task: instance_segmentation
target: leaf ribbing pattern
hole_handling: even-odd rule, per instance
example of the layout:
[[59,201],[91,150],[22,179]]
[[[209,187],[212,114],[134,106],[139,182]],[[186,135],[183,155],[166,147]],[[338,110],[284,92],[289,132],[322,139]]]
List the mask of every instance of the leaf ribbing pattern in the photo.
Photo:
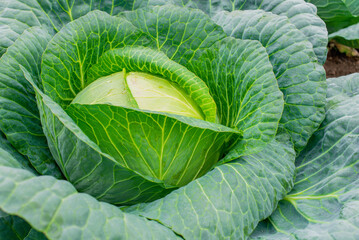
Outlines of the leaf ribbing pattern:
[[169,59],[163,52],[144,47],[125,47],[118,49],[110,50],[103,54],[97,63],[89,69],[88,76],[88,81],[91,82],[103,76],[107,76],[114,73],[121,72],[124,68],[128,72],[143,72],[161,76],[167,80],[177,84],[198,104],[205,116],[205,120],[211,122],[216,122],[216,113],[217,108],[215,103],[206,84],[198,77],[193,73],[181,65]]
[[[39,89],[35,87],[41,119],[44,127],[44,131],[48,141],[49,147],[57,163],[66,177],[79,191],[88,193],[100,200],[117,204],[132,204],[145,201],[146,202],[164,196],[169,190],[164,189],[156,183],[149,181],[132,171],[123,167],[112,157],[102,152],[97,145],[88,138],[60,106],[47,96],[42,93]],[[31,77],[27,72],[26,77],[31,82]]]
[[359,0],[344,0],[346,1],[340,0],[305,0],[315,5],[318,10],[318,14],[326,23],[329,33],[332,33],[341,29],[349,26],[353,24],[359,23]]
[[97,62],[99,57],[106,51],[115,48],[137,44],[146,46],[150,43],[143,33],[138,30],[130,23],[123,18],[113,17],[103,12],[98,11],[94,11],[66,25],[50,42],[43,56],[41,67],[42,70],[41,75],[45,93],[58,103],[63,107],[69,104],[79,91],[85,87],[88,69]]
[[[36,177],[27,171],[15,168],[25,168],[10,150],[0,151],[0,208],[9,214],[21,216],[34,228],[29,231],[28,240],[45,238],[41,232],[51,239],[127,238],[132,239],[176,239],[180,236],[191,239],[246,239],[260,220],[268,217],[293,186],[295,152],[288,136],[280,131],[274,141],[283,107],[283,99],[275,78],[282,79],[279,83],[286,97],[286,116],[281,121],[295,140],[297,150],[301,150],[320,123],[323,116],[325,89],[323,70],[317,62],[325,59],[322,23],[315,16],[315,7],[300,0],[181,1],[181,4],[201,2],[212,10],[215,4],[231,4],[232,10],[261,8],[282,16],[261,12],[241,12],[248,22],[248,31],[243,34],[244,38],[258,39],[263,46],[257,41],[228,38],[225,32],[203,12],[172,5],[149,7],[154,4],[162,5],[168,2],[163,0],[128,1],[60,0],[52,2],[45,0],[8,0],[9,18],[0,10],[0,23],[4,20],[15,24],[4,30],[9,33],[9,39],[0,38],[0,52],[12,45],[15,49],[14,40],[30,25],[42,25],[58,33],[51,41],[44,55],[42,67],[43,92],[39,76],[40,66],[35,60],[36,72],[24,66],[16,69],[22,79],[24,73],[30,84],[16,87],[30,89],[32,100],[18,112],[33,112],[34,119],[41,120],[50,150],[69,182],[59,181],[51,177]],[[185,72],[186,67],[204,79],[210,74],[211,79],[205,81],[220,109],[221,125],[169,114],[103,105],[69,105],[78,92],[83,89],[99,69],[96,65],[109,54],[109,61],[118,61],[116,66],[104,60],[103,68],[120,71],[120,65],[146,71],[173,79],[175,74],[165,71],[167,58],[177,62],[170,71]],[[243,133],[232,158],[242,157],[229,163],[220,162],[213,170],[203,175],[223,153],[223,142],[231,146],[238,138],[228,142],[229,135]],[[181,155],[186,161],[183,166],[197,173],[188,180],[181,169],[179,175],[166,172],[169,167],[157,167],[155,159],[170,159],[166,163],[176,170],[172,155]],[[190,82],[195,88],[188,87],[191,97],[201,99],[197,91],[208,91],[196,76],[188,74],[183,82]],[[163,188],[165,184],[157,179],[166,174],[173,175],[181,186],[202,175],[203,176],[174,191]],[[152,173],[136,172],[127,167],[143,155]],[[348,223],[355,223],[356,203],[346,203],[343,212]],[[312,210],[314,204],[302,201],[301,196],[289,195],[283,202],[296,202]],[[127,209],[130,213],[124,213],[114,206],[93,199],[123,205],[147,202]],[[127,46],[130,50],[125,57],[136,56],[133,60],[120,61],[118,49]],[[38,36],[31,36],[31,41],[41,45],[52,37],[42,39]],[[300,184],[318,180],[317,176],[308,174]],[[322,206],[316,205],[314,209],[333,210],[325,199]],[[193,164],[204,156],[212,159],[209,163]],[[32,85],[35,89],[40,116],[35,106]],[[27,25],[21,23],[22,16],[32,21]],[[324,196],[331,200],[336,193],[330,193]],[[40,59],[41,50],[32,55]],[[357,193],[351,189],[344,197]],[[33,28],[24,32],[23,36],[38,28]],[[138,45],[144,46],[141,51],[135,50]],[[155,58],[163,60],[160,67]],[[27,62],[32,54],[25,54]],[[154,55],[155,50],[165,53]],[[140,60],[153,57],[149,62]],[[92,197],[76,191],[90,193]],[[142,8],[132,12],[120,12]],[[102,11],[88,12],[96,8]],[[129,151],[129,146],[137,149]],[[23,53],[19,51],[19,60]]]
[[359,23],[358,23],[345,28],[340,30],[329,35],[330,40],[331,39],[335,39],[338,42],[344,45],[349,46],[355,48],[359,48]]
[[278,124],[283,112],[283,96],[280,91],[265,49],[259,42],[246,40],[235,39],[230,37],[219,41],[205,51],[199,53],[200,57],[190,62],[189,68],[206,82],[218,107],[218,113],[221,124],[230,127],[238,129],[242,135],[240,140],[236,146],[226,155],[226,161],[238,158],[240,156],[251,154],[259,150],[268,143],[272,141],[277,132]]
[[259,40],[266,49],[280,88],[284,95],[284,99],[285,103],[283,115],[280,123],[290,134],[295,145],[296,150],[300,151],[306,144],[309,138],[319,126],[323,119],[325,114],[324,110],[326,90],[325,71],[323,67],[318,63],[310,43],[306,40],[305,36],[290,23],[287,18],[264,12],[259,10],[251,11],[237,11],[229,13],[223,12],[218,14],[214,18],[218,24],[222,26],[228,35],[241,39]]
[[31,86],[24,77],[20,67],[21,66],[28,70],[34,76],[34,80],[38,85],[40,81],[40,68],[41,56],[45,48],[51,37],[47,31],[38,27],[34,27],[25,31],[7,51],[0,59],[0,128],[5,134],[9,142],[22,154],[27,156],[33,167],[41,174],[49,174],[58,177],[62,176],[52,157],[50,152],[47,146],[46,139],[43,133],[35,98],[33,90]]
[[85,15],[91,11],[98,10],[104,11],[111,15],[117,15],[122,12],[128,10],[133,10],[139,8],[162,4],[166,4],[169,0],[152,0],[136,1],[132,0],[124,1],[108,1],[86,0],[77,1],[61,0],[56,1],[36,0],[2,0],[0,6],[0,22],[2,27],[0,30],[0,56],[5,52],[8,47],[12,45],[17,38],[28,28],[36,26],[43,26],[48,29],[49,32],[54,33],[59,31],[63,26],[72,21]]
[[262,224],[252,237],[258,239],[358,239],[359,235],[359,181],[358,177],[359,167],[359,112],[359,74],[354,74],[343,77],[328,80],[328,103],[326,109],[326,118],[318,131],[313,136],[306,147],[296,160],[297,172],[294,188],[279,204],[278,208],[267,221]]
[[37,172],[32,166],[28,159],[22,155],[18,152],[13,147],[7,140],[0,131],[0,149],[4,150],[4,152],[11,155],[11,157],[15,159],[15,161],[19,163],[22,167],[23,168],[35,174],[36,176]]
[[160,222],[182,236],[186,239],[245,239],[252,232],[259,220],[268,217],[276,206],[278,200],[284,197],[286,192],[290,190],[293,184],[295,154],[293,148],[282,141],[288,141],[288,137],[281,136],[269,144],[260,153],[246,156],[230,163],[219,166],[204,176],[173,192],[161,199],[148,204],[138,204],[125,210]]
[[170,187],[182,186],[207,172],[219,160],[223,143],[238,131],[216,124],[192,118],[168,115],[161,113],[156,113],[108,105],[88,105],[72,104],[67,110],[70,116],[74,119],[77,124],[89,137],[93,141],[106,153],[112,156],[122,165],[152,179],[162,182]]
[[208,48],[217,41],[225,37],[223,30],[210,19],[206,14],[199,10],[195,9],[191,10],[173,5],[165,5],[148,8],[140,9],[130,12],[125,12],[124,15],[129,21],[144,32],[147,33],[156,44],[157,49],[165,53],[168,57],[184,66],[187,66],[188,61],[192,59],[198,51]]
[[[0,166],[0,206],[5,212],[20,216],[32,225],[35,229],[43,232],[51,239],[67,240],[74,239],[176,239],[178,238],[172,231],[156,222],[130,214],[124,213],[116,207],[106,203],[99,202],[89,195],[78,193],[74,187],[69,183],[65,181],[61,181],[49,176],[44,176],[36,177],[27,171],[14,168]],[[132,231],[136,229],[139,231]]]
[[296,26],[296,28],[303,32],[303,33],[312,44],[316,54],[320,63],[324,64],[326,57],[327,49],[326,51],[328,33],[327,32],[325,23],[316,15],[316,8],[312,5],[307,3],[303,0],[228,0],[214,1],[206,0],[208,1],[198,0],[173,0],[176,4],[187,7],[198,8],[210,15],[213,16],[222,11],[228,11],[230,12],[238,10],[254,10],[259,9],[279,15],[288,17],[289,21]]

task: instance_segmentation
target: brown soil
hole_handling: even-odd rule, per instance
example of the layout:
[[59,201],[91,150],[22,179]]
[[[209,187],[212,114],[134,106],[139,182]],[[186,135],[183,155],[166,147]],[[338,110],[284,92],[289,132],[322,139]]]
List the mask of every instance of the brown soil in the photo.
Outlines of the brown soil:
[[337,48],[333,47],[329,50],[327,57],[327,60],[324,65],[325,71],[326,69],[327,78],[336,77],[347,75],[352,73],[359,72],[359,57],[348,57],[344,54],[339,52]]

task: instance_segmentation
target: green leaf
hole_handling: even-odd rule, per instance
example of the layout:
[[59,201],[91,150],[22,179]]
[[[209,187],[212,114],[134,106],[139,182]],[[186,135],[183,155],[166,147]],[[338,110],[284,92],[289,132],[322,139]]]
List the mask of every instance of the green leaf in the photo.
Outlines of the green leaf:
[[329,33],[332,33],[349,26],[353,24],[359,23],[359,0],[344,0],[346,1],[340,0],[305,0],[315,5],[318,9],[318,14],[325,22],[328,29]]
[[[40,26],[42,25],[49,26],[52,24],[46,15],[42,10],[39,4],[36,0],[0,0],[0,26],[1,24],[0,33],[0,56],[5,53],[6,49],[12,45],[20,36],[25,30],[31,27]],[[47,30],[51,31],[51,27]]]
[[12,216],[7,214],[0,210],[0,239],[13,240],[15,240],[24,239],[27,235],[31,229],[31,226],[28,224],[22,219],[16,216]]
[[0,155],[3,154],[9,156],[6,154],[10,154],[13,159],[21,165],[15,164],[18,166],[22,165],[20,166],[25,169],[28,170],[36,175],[37,174],[36,170],[32,167],[28,159],[22,155],[17,152],[11,145],[3,135],[0,131]]
[[156,222],[147,220],[147,219],[123,212],[116,207],[109,204],[96,201],[94,198],[86,194],[78,193],[74,187],[69,183],[65,181],[61,181],[49,176],[44,176],[36,177],[28,171],[24,170],[0,166],[0,208],[7,213],[19,216],[26,220],[33,228],[43,233],[50,239],[62,240],[63,239],[169,239],[178,239],[178,237],[169,229]]
[[288,144],[289,136],[280,135],[277,140],[273,140],[264,150],[256,154],[250,155],[217,167],[206,175],[171,193],[165,197],[154,202],[146,204],[138,204],[125,210],[160,222],[182,236],[186,239],[245,239],[252,231],[259,221],[269,216],[276,207],[278,201],[291,189],[293,182],[295,153],[292,146]]
[[[6,213],[0,210],[0,239],[9,240],[23,240],[21,239],[28,240],[47,240],[47,239],[44,234],[41,233],[31,228],[31,227],[26,221],[19,217],[13,215],[9,215]],[[0,160],[1,163],[4,160]],[[1,156],[0,156],[1,159],[3,157]]]
[[271,12],[281,16],[286,16],[293,25],[303,33],[312,44],[315,52],[321,64],[325,63],[327,50],[326,48],[327,44],[327,37],[328,35],[325,24],[316,14],[316,8],[312,5],[307,3],[303,0],[260,0],[262,1],[254,0],[223,0],[219,1],[203,0],[174,0],[176,4],[194,8],[198,8],[205,12],[211,16],[215,15],[223,10],[231,12],[237,10],[250,10],[261,9],[267,12]]
[[[0,148],[0,164],[4,166],[8,166],[16,168],[24,168],[9,152],[2,148]],[[5,158],[6,160],[6,161],[4,160]]]
[[340,30],[329,35],[329,39],[334,39],[338,42],[347,46],[348,46],[359,49],[359,23],[358,23],[345,28]]
[[119,1],[103,1],[83,0],[79,1],[69,0],[50,1],[44,0],[0,0],[0,22],[1,26],[0,33],[0,56],[5,52],[8,47],[12,45],[15,40],[28,28],[35,26],[44,26],[52,33],[57,32],[68,23],[87,14],[91,11],[96,10],[104,11],[111,15],[116,15],[126,10],[130,10],[160,4],[164,4],[168,2],[167,0],[153,0],[137,1],[133,0]]
[[222,12],[214,17],[215,21],[224,28],[225,32],[229,35],[241,39],[246,39],[259,40],[266,49],[280,88],[284,95],[285,106],[280,125],[284,127],[291,136],[297,151],[303,149],[313,132],[318,128],[324,117],[325,97],[326,93],[325,72],[324,68],[318,63],[311,44],[307,41],[305,36],[290,23],[287,18],[258,10],[254,11],[248,11]]
[[0,164],[3,166],[7,166],[17,168],[24,168],[11,153],[12,152],[7,151],[6,147],[5,150],[1,145],[0,150]]
[[102,151],[114,157],[119,164],[127,168],[132,169],[152,181],[163,183],[165,187],[175,187],[184,185],[206,173],[219,160],[224,143],[238,131],[217,124],[182,116],[101,104],[89,105],[72,104],[67,109],[68,113],[89,138],[99,146]]
[[112,157],[102,152],[96,144],[89,139],[60,106],[37,88],[28,72],[24,69],[22,69],[28,81],[32,83],[35,89],[43,128],[48,141],[49,147],[58,165],[61,169],[67,179],[75,186],[78,191],[87,193],[102,201],[109,202],[115,204],[131,204],[150,201],[162,197],[170,191],[164,189],[156,183],[149,181],[137,174],[133,171],[123,167]]
[[149,41],[144,34],[125,19],[111,16],[106,13],[98,11],[94,11],[68,24],[52,39],[43,55],[41,67],[42,70],[41,75],[45,93],[58,103],[63,107],[69,104],[79,91],[85,87],[88,69],[97,62],[99,57],[107,50],[132,45],[148,45]]
[[[259,8],[264,10],[268,12],[271,12],[280,16],[286,16],[293,25],[305,35],[307,39],[313,46],[314,52],[318,59],[318,62],[323,65],[326,61],[327,57],[328,32],[325,24],[323,20],[317,16],[317,9],[312,5],[307,3],[303,0],[266,0],[259,4],[261,4]],[[242,10],[246,10],[248,8],[242,8]],[[251,0],[251,2],[256,1],[257,0]]]
[[36,84],[39,84],[40,78],[40,68],[41,56],[52,36],[45,30],[39,27],[35,27],[27,30],[22,34],[0,59],[0,128],[5,134],[8,140],[15,148],[20,153],[27,156],[33,167],[41,174],[49,174],[58,177],[62,176],[53,159],[47,145],[46,139],[43,133],[36,104],[35,95],[31,86],[24,77],[20,67],[27,69],[33,77]]
[[168,57],[186,67],[188,61],[192,59],[198,51],[200,51],[209,47],[217,41],[225,37],[223,30],[210,19],[208,15],[199,10],[180,7],[173,5],[166,5],[147,8],[142,8],[135,11],[127,12],[123,14],[129,21],[144,32],[147,33],[156,44],[156,48],[166,53]]
[[[21,239],[26,239],[32,231],[31,226],[25,221],[19,217],[10,215],[4,212],[0,209],[0,239],[12,240],[12,239],[16,240]],[[0,166],[7,166],[7,167],[23,169],[30,170],[31,172],[36,174],[36,171],[32,168],[27,165],[29,164],[23,156],[16,152],[1,134],[0,136]],[[41,239],[37,238],[36,240]]]
[[[62,0],[54,1],[40,0],[36,0],[40,6],[40,7],[46,14],[51,21],[55,28],[59,30],[65,25],[70,22],[75,20],[87,14],[92,11],[96,10],[100,10],[106,12],[111,15],[116,15],[124,11],[132,10],[137,8],[150,6],[159,4],[163,4],[169,0],[142,0],[138,1],[134,0],[118,1],[111,1],[77,0]],[[26,2],[30,0],[21,0],[21,2]]]
[[27,236],[23,239],[26,240],[46,240],[48,239],[44,234],[33,229],[31,229]]
[[320,128],[313,136],[306,147],[296,160],[297,172],[294,188],[279,205],[278,209],[274,212],[267,222],[263,223],[252,237],[256,239],[277,239],[281,238],[289,239],[358,239],[359,235],[359,180],[358,176],[359,160],[359,74],[354,74],[343,77],[328,80],[328,91],[326,117]]
[[328,34],[325,24],[322,19],[317,16],[317,9],[312,5],[307,3],[303,0],[266,0],[260,1],[254,0],[244,1],[250,6],[248,7],[243,6],[240,10],[246,10],[255,9],[251,6],[255,2],[255,6],[258,6],[258,8],[268,12],[271,12],[280,16],[286,16],[291,23],[306,36],[307,40],[312,44],[314,51],[320,64],[324,64],[326,60],[327,56],[327,52]]
[[266,144],[272,141],[277,131],[279,121],[282,115],[284,102],[283,95],[280,91],[265,49],[258,41],[244,40],[230,38],[226,38],[212,45],[212,47],[200,53],[200,57],[190,62],[190,69],[197,75],[206,82],[215,101],[218,107],[218,114],[220,123],[226,126],[238,129],[242,134],[240,141],[236,147],[226,156],[226,161],[238,158],[239,156],[251,154],[260,149]]

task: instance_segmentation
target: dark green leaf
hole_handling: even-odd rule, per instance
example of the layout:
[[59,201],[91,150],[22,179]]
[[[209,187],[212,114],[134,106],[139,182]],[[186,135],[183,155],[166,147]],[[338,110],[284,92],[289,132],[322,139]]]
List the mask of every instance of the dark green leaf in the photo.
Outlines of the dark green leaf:
[[225,32],[229,35],[241,39],[246,39],[259,40],[266,49],[280,88],[284,95],[285,106],[282,118],[280,123],[290,134],[295,146],[296,150],[300,151],[306,144],[313,132],[318,128],[324,117],[325,97],[326,93],[325,72],[323,67],[318,63],[312,48],[311,44],[307,41],[305,36],[290,23],[287,18],[257,10],[253,11],[249,11],[222,12],[214,17],[215,21],[224,28]]
[[199,10],[180,7],[173,5],[165,5],[149,8],[139,9],[135,11],[125,12],[124,15],[127,19],[137,27],[150,36],[156,44],[157,49],[165,52],[168,57],[182,65],[187,66],[187,62],[193,58],[197,52],[198,52],[209,47],[217,41],[225,37],[223,30],[210,19],[208,15]]
[[341,29],[349,26],[353,24],[359,23],[359,0],[344,0],[346,1],[340,0],[305,0],[315,5],[318,9],[318,14],[325,22],[327,26],[329,33],[332,33]]
[[96,201],[94,198],[86,194],[78,193],[74,187],[69,183],[65,181],[61,181],[49,176],[44,176],[36,177],[28,171],[14,168],[0,166],[0,208],[7,213],[20,216],[24,219],[35,229],[45,234],[50,239],[58,240],[67,239],[166,239],[177,239],[178,237],[169,229],[154,221],[150,221],[144,218],[123,212],[116,207],[109,204]]
[[33,77],[36,84],[40,83],[40,70],[41,56],[52,36],[47,31],[39,27],[35,27],[27,30],[22,34],[0,59],[0,128],[5,134],[9,142],[16,148],[18,152],[26,156],[29,160],[34,168],[41,174],[49,174],[58,177],[62,176],[54,161],[48,148],[45,136],[44,136],[40,121],[34,93],[33,89],[24,77],[20,67],[24,67]]
[[85,15],[91,11],[96,10],[104,11],[111,15],[116,15],[126,10],[130,10],[159,4],[164,4],[168,2],[167,0],[151,0],[137,1],[133,0],[119,1],[105,1],[83,0],[60,0],[56,1],[40,0],[0,0],[0,56],[5,52],[8,47],[12,45],[15,40],[28,28],[35,26],[43,26],[48,29],[51,33],[59,31],[63,26],[72,21]]
[[218,114],[221,124],[238,129],[242,134],[240,141],[236,147],[226,156],[226,160],[238,158],[239,156],[251,154],[259,150],[266,144],[272,141],[277,131],[279,121],[282,115],[284,102],[283,95],[280,91],[265,49],[258,41],[243,40],[231,38],[226,38],[216,43],[210,48],[200,53],[199,57],[190,62],[190,69],[205,81],[218,107]]
[[22,219],[18,217],[9,215],[0,210],[0,239],[9,240],[21,240],[25,238],[31,230],[31,226]]
[[359,23],[358,23],[345,28],[340,30],[329,35],[330,40],[331,39],[334,39],[338,42],[347,46],[348,46],[359,49]]
[[297,170],[297,175],[294,188],[280,203],[278,208],[272,215],[267,222],[263,223],[252,237],[258,239],[359,239],[359,180],[358,176],[359,162],[359,74],[353,74],[348,76],[328,80],[328,104],[326,110],[326,117],[319,130],[313,136],[306,147],[296,160]]
[[3,135],[0,131],[0,149],[1,149],[11,155],[22,167],[22,168],[26,169],[35,174],[37,174],[36,170],[34,169],[27,158],[17,152],[11,145]]
[[33,229],[31,229],[27,236],[23,239],[26,240],[46,240],[48,239],[44,234]]
[[298,29],[303,32],[303,33],[312,44],[316,54],[320,63],[325,64],[327,49],[326,50],[327,43],[327,37],[328,35],[325,24],[316,14],[316,8],[302,0],[223,0],[219,1],[207,0],[173,0],[180,5],[194,8],[198,8],[212,16],[222,11],[249,10],[261,9],[267,12],[271,12],[278,15],[288,17],[289,21]]

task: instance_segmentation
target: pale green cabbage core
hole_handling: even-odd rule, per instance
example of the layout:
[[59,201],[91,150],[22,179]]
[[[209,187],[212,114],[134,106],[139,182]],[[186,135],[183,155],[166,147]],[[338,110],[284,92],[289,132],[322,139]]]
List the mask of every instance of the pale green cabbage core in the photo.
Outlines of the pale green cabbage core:
[[123,71],[104,77],[102,77],[93,82],[81,91],[71,103],[86,104],[108,104],[116,106],[128,107],[180,115],[194,118],[204,120],[205,118],[201,109],[191,97],[180,87],[175,83],[167,80],[147,73],[135,72],[127,73]]

